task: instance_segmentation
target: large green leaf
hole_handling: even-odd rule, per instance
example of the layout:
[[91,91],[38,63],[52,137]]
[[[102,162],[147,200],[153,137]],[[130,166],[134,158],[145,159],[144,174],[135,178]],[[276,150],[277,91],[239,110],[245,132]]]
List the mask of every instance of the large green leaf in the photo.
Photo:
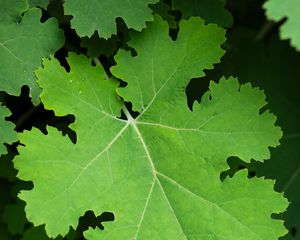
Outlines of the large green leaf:
[[[63,32],[59,30],[55,19],[49,19],[44,23],[40,23],[41,13],[40,9],[33,9],[26,11],[21,20],[21,15],[26,9],[26,5],[19,5],[22,1],[12,1],[0,0],[1,7],[0,12],[0,67],[0,90],[5,91],[10,94],[15,95],[19,95],[22,86],[27,85],[31,88],[31,92],[34,102],[37,104],[40,91],[35,79],[34,70],[43,64],[41,59],[53,53],[62,46],[64,41]],[[6,15],[5,9],[9,9],[9,17]],[[3,10],[2,5],[6,6]]]
[[225,0],[172,0],[172,7],[173,9],[181,11],[182,13],[183,18],[188,18],[192,16],[199,16],[203,18],[207,23],[215,23],[221,26],[225,27],[229,27],[232,25],[233,19],[229,11],[224,8],[225,2]]
[[273,190],[274,181],[261,179],[248,179],[245,171],[221,183],[220,173],[227,168],[226,159],[230,156],[237,156],[246,161],[252,159],[261,160],[269,158],[269,147],[276,147],[281,134],[280,128],[274,126],[275,117],[267,111],[259,113],[266,104],[263,92],[247,84],[240,86],[236,79],[221,80],[219,84],[211,83],[210,90],[202,98],[201,104],[194,107],[194,113],[187,108],[184,88],[190,78],[203,75],[203,70],[212,67],[224,53],[220,46],[224,40],[224,31],[215,25],[205,25],[201,19],[193,18],[182,22],[177,40],[173,41],[168,37],[168,24],[157,17],[143,32],[133,34],[130,44],[138,54],[134,57],[122,50],[116,58],[117,65],[112,70],[113,74],[127,82],[129,86],[117,89],[123,98],[132,102],[135,110],[140,110],[140,114],[135,120],[124,106],[123,109],[128,120],[117,119],[123,104],[116,96],[117,81],[107,79],[101,66],[92,67],[89,60],[84,57],[71,54],[68,60],[71,69],[68,74],[56,59],[44,60],[44,68],[37,71],[39,83],[43,89],[42,100],[48,109],[54,109],[57,115],[74,114],[76,118],[73,128],[77,134],[77,144],[73,143],[53,128],[48,128],[48,135],[44,136],[37,130],[20,134],[20,140],[26,147],[19,147],[20,155],[14,162],[19,172],[18,177],[25,180],[33,180],[34,190],[21,192],[20,198],[26,201],[27,218],[36,225],[45,224],[48,235],[54,237],[68,232],[70,226],[76,228],[79,216],[92,209],[98,216],[104,211],[113,211],[116,222],[106,224],[105,230],[91,229],[85,233],[86,239],[215,239],[221,237],[225,239],[255,239],[274,240],[286,232],[281,221],[271,219],[271,213],[284,211],[288,202]]
[[5,118],[10,116],[11,114],[9,110],[5,107],[0,105],[0,155],[4,154],[8,151],[6,149],[5,143],[10,144],[17,141],[17,138],[16,133],[14,130],[14,124],[5,120]]
[[71,22],[72,26],[80,36],[92,36],[95,31],[98,31],[99,36],[108,39],[112,34],[116,34],[116,18],[119,17],[123,18],[128,27],[138,30],[142,30],[145,26],[145,22],[152,20],[151,10],[148,6],[149,4],[158,2],[160,0],[108,0],[87,0],[83,5],[81,0],[65,0],[64,8],[66,13],[73,16]]
[[272,20],[277,21],[282,20],[286,16],[287,20],[280,28],[280,34],[282,39],[291,39],[291,45],[295,47],[298,50],[300,50],[300,4],[299,0],[287,0],[283,1],[279,0],[268,0],[264,5],[266,12],[267,17]]

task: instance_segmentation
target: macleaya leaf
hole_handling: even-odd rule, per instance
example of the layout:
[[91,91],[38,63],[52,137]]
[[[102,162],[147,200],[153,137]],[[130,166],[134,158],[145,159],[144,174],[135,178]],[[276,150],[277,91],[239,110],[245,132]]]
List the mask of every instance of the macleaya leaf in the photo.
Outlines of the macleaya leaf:
[[[1,90],[13,95],[19,95],[22,86],[27,85],[30,87],[32,96],[35,103],[39,102],[40,89],[37,84],[35,79],[34,70],[38,68],[42,63],[41,59],[53,53],[61,47],[64,41],[63,32],[58,27],[56,20],[52,18],[43,23],[40,22],[41,14],[41,10],[37,9],[32,9],[28,10],[27,2],[20,0],[16,5],[15,1],[0,0],[0,66],[0,80],[1,84],[0,89]],[[21,19],[21,14],[26,11],[23,16]]]
[[264,5],[264,9],[266,10],[266,14],[268,18],[275,21],[281,21],[285,16],[287,20],[280,28],[280,35],[282,39],[291,39],[291,45],[297,49],[299,52],[300,50],[300,9],[299,0],[287,0],[283,1],[279,0],[268,0]]
[[5,107],[4,106],[0,106],[0,156],[3,154],[7,153],[6,146],[4,145],[5,143],[10,144],[17,141],[17,138],[16,133],[14,130],[14,124],[5,120],[5,118],[10,116],[11,114],[9,110]]
[[[105,230],[90,229],[84,234],[88,240],[105,239],[162,239],[166,240],[181,239],[213,239],[220,238],[236,240],[275,240],[286,232],[281,221],[272,219],[270,214],[284,211],[288,204],[282,195],[273,191],[274,182],[260,178],[248,179],[246,171],[241,171],[233,177],[220,182],[220,173],[227,169],[226,158],[236,156],[249,163],[250,159],[261,160],[269,158],[269,147],[277,147],[281,133],[280,128],[274,126],[276,118],[267,111],[259,113],[266,104],[264,93],[248,84],[240,86],[236,79],[221,79],[219,84],[211,82],[209,91],[203,95],[200,105],[195,105],[192,113],[186,105],[185,86],[190,78],[204,75],[203,70],[210,68],[220,59],[224,52],[220,47],[224,40],[224,30],[212,24],[206,25],[198,17],[181,22],[177,41],[172,41],[168,35],[168,25],[156,16],[155,21],[148,24],[143,33],[133,33],[129,45],[136,50],[138,56],[132,57],[128,52],[120,51],[116,58],[117,65],[112,70],[112,74],[128,83],[127,87],[118,89],[119,94],[127,101],[131,101],[135,110],[139,110],[140,114],[135,120],[115,93],[119,82],[112,79],[108,80],[101,65],[93,67],[86,57],[70,54],[68,61],[71,69],[68,74],[55,58],[44,60],[44,68],[37,71],[38,82],[43,89],[41,98],[47,109],[54,109],[57,115],[75,114],[76,120],[73,127],[77,135],[77,144],[73,143],[50,126],[46,137],[34,129],[19,135],[21,141],[26,147],[19,147],[20,154],[14,161],[20,179],[33,181],[35,187],[30,191],[22,191],[19,197],[25,201],[27,217],[36,225],[45,224],[47,234],[53,238],[59,234],[66,235],[71,225],[75,229],[79,219],[88,209],[99,215],[106,210],[114,213],[115,222],[105,224]],[[128,120],[118,119],[122,108]]]
[[188,18],[192,16],[199,16],[204,19],[207,23],[215,23],[223,27],[231,27],[231,26],[233,22],[233,18],[230,12],[224,8],[225,2],[225,0],[172,0],[172,9],[181,11],[182,13],[183,18]]
[[82,0],[65,0],[64,9],[65,9],[65,13],[73,16],[71,22],[72,28],[74,28],[79,36],[92,36],[95,31],[98,31],[99,36],[108,39],[112,34],[116,34],[116,18],[119,17],[123,18],[128,27],[141,31],[145,26],[145,22],[152,20],[151,10],[148,6],[149,4],[158,2],[159,0],[120,0],[89,0],[82,4]]

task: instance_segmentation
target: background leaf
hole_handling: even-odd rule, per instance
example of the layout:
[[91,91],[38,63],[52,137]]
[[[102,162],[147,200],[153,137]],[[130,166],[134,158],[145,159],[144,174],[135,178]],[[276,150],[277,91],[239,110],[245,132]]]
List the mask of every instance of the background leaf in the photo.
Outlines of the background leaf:
[[142,30],[145,26],[145,22],[152,20],[151,10],[148,6],[148,4],[158,2],[158,0],[142,0],[136,1],[130,0],[126,1],[120,0],[112,0],[108,1],[102,0],[90,0],[83,5],[81,0],[65,0],[64,8],[66,13],[73,16],[73,19],[71,21],[72,27],[75,29],[79,36],[92,36],[95,31],[97,31],[100,37],[107,38],[111,37],[112,34],[116,34],[116,24],[115,22],[117,17],[121,17],[125,22],[128,28],[132,28],[138,30]]
[[282,39],[291,39],[291,45],[295,47],[298,50],[300,50],[300,33],[299,29],[300,21],[300,12],[299,1],[297,0],[288,0],[284,1],[276,0],[269,0],[264,4],[264,8],[266,9],[266,14],[268,18],[275,21],[279,21],[283,19],[283,18],[287,18],[286,22],[281,26],[280,31],[280,35]]
[[198,16],[202,18],[208,23],[215,23],[223,27],[229,27],[233,24],[233,19],[229,11],[224,8],[225,2],[225,0],[172,0],[172,9],[178,10],[182,12],[182,17],[186,19],[192,16]]
[[61,47],[64,41],[63,32],[59,30],[55,19],[50,19],[44,23],[40,23],[41,15],[41,11],[38,9],[30,9],[25,13],[20,22],[16,22],[16,12],[18,11],[19,15],[18,16],[20,19],[23,8],[12,8],[14,11],[11,21],[0,21],[0,65],[2,66],[0,70],[0,79],[1,83],[0,90],[5,91],[9,94],[16,95],[20,95],[22,85],[27,85],[30,87],[34,102],[38,104],[39,100],[40,89],[37,84],[34,74],[34,70],[41,65],[41,59],[53,53]]
[[14,124],[5,120],[6,117],[9,117],[10,113],[11,114],[8,109],[3,106],[0,106],[0,132],[1,130],[0,139],[0,155],[4,154],[8,151],[6,151],[6,146],[3,144],[11,144],[17,140],[16,134],[14,130]]

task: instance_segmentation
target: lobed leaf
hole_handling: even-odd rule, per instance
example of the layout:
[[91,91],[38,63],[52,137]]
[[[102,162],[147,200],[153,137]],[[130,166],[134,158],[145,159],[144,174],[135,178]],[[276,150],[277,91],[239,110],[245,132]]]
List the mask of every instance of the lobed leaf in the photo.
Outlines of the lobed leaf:
[[[274,126],[276,118],[267,111],[259,113],[266,104],[263,92],[246,84],[240,86],[235,78],[223,79],[217,84],[212,82],[209,91],[203,95],[201,103],[192,112],[186,107],[185,86],[191,77],[203,76],[203,70],[212,67],[224,53],[220,46],[224,40],[224,31],[215,25],[205,25],[201,19],[193,18],[182,22],[177,40],[173,42],[168,35],[168,25],[157,17],[142,33],[135,33],[130,44],[138,53],[134,58],[122,50],[116,58],[117,65],[112,69],[113,74],[129,84],[124,88],[118,88],[120,95],[127,101],[131,101],[134,108],[140,111],[140,115],[134,119],[116,94],[118,83],[113,79],[108,80],[100,64],[93,68],[86,57],[70,54],[68,61],[71,69],[68,74],[54,58],[44,61],[44,68],[37,71],[38,82],[43,89],[42,100],[46,108],[55,110],[57,115],[74,114],[76,118],[73,128],[77,135],[77,143],[73,144],[68,138],[63,138],[57,130],[48,127],[48,135],[44,136],[36,130],[19,134],[20,141],[27,147],[19,147],[20,155],[14,161],[20,179],[33,181],[35,187],[30,191],[22,191],[19,197],[27,203],[26,210],[28,219],[36,225],[45,224],[48,236],[66,235],[70,226],[76,228],[79,218],[89,209],[98,215],[105,211],[113,211],[116,222],[107,224],[105,230],[91,229],[84,234],[87,239],[202,239],[215,238],[252,240],[256,239],[273,240],[286,233],[281,221],[272,219],[270,214],[284,211],[288,203],[281,194],[273,192],[274,181],[260,179],[248,179],[244,170],[231,179],[220,181],[220,173],[226,169],[226,159],[231,156],[237,156],[246,161],[253,159],[261,160],[269,158],[269,147],[277,147],[281,133],[280,128]],[[128,120],[118,119],[122,108]]]

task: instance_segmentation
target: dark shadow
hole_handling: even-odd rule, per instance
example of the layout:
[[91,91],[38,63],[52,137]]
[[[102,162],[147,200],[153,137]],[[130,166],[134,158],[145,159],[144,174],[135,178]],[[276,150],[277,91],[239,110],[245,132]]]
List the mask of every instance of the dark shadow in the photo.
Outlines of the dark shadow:
[[12,122],[16,125],[15,130],[18,132],[22,132],[25,130],[31,130],[32,127],[35,127],[39,129],[45,134],[47,134],[46,126],[51,126],[56,128],[64,134],[62,135],[68,135],[72,142],[76,144],[76,133],[68,126],[75,121],[75,117],[72,115],[68,115],[61,117],[56,117],[54,111],[50,110],[46,110],[42,104],[35,106],[32,104],[31,99],[29,95],[29,88],[23,85],[20,96],[12,96],[2,92],[0,101],[1,100],[7,108],[11,111],[12,115],[6,118],[7,120]]

